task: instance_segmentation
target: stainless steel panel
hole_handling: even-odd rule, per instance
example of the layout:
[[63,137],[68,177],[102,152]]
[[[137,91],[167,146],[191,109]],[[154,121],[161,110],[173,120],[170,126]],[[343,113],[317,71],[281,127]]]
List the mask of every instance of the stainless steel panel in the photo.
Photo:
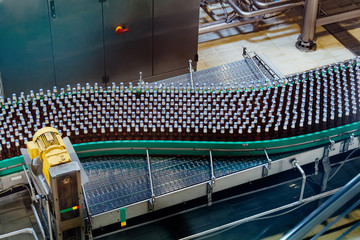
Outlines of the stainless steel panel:
[[52,60],[51,44],[48,15],[47,1],[33,0],[2,0],[0,3],[0,70],[2,77],[4,92],[6,97],[10,97],[12,93],[18,93],[22,91],[27,92],[32,89],[37,90],[40,88],[49,89],[55,84]]
[[100,82],[104,74],[103,53],[102,26],[102,20],[101,3],[96,0],[92,1],[84,0],[68,0],[66,1],[54,0],[56,17],[50,17],[52,37],[54,49],[54,59],[57,87],[64,87],[68,84],[73,86],[77,83],[96,82]]
[[[104,3],[104,28],[106,47],[106,57],[105,57],[107,73],[109,75],[110,81],[121,81],[126,82],[138,79],[140,70],[143,74],[143,77],[152,76],[152,0],[106,0]],[[120,25],[124,25],[129,28],[129,31],[121,35],[115,34],[115,28]]]
[[[116,210],[112,210],[98,215],[93,216],[90,218],[91,224],[92,229],[97,229],[115,223],[120,222],[120,211],[121,210],[117,209]],[[146,213],[148,213],[148,201],[141,201],[143,202],[138,202],[135,204],[130,205],[126,207],[126,215],[127,219],[133,218],[142,215]]]
[[26,184],[28,183],[24,171],[23,171],[21,172],[20,172],[12,174],[6,176],[0,177],[0,191],[4,190],[19,184]]
[[197,53],[198,32],[199,22],[199,16],[200,0],[185,0],[181,1],[175,0],[154,0],[154,60],[153,64],[154,68],[153,74],[155,75],[173,71],[180,69],[186,69],[188,66],[188,60],[192,59],[194,63],[194,58]]

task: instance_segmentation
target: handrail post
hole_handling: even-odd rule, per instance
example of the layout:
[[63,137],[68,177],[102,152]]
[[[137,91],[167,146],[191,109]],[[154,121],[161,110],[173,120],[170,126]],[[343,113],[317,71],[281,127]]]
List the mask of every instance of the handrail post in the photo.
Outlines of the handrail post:
[[150,183],[151,193],[151,198],[149,200],[149,211],[153,211],[155,206],[155,196],[153,186],[152,176],[151,169],[149,153],[149,151],[147,148],[146,150],[147,163],[148,169],[149,179]]
[[303,198],[304,192],[306,181],[306,175],[304,171],[298,163],[296,159],[292,161],[292,165],[298,169],[302,176],[302,183],[300,195],[299,200],[299,202],[302,202]]

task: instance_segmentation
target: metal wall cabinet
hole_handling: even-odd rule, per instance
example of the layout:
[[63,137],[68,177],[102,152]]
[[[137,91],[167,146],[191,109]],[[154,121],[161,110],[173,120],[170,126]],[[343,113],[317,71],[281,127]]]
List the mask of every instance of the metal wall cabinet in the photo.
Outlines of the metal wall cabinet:
[[49,28],[48,9],[46,1],[32,0],[22,1],[24,0],[2,0],[0,3],[0,70],[2,77],[4,91],[7,97],[10,97],[12,93],[18,93],[22,91],[28,93],[30,89],[37,90],[40,88],[49,89],[55,84],[51,45],[51,40]]
[[[103,2],[104,8],[104,15],[105,51],[106,70],[111,82],[114,81],[121,81],[126,82],[135,80],[139,78],[139,72],[143,72],[143,77],[152,76],[152,0],[107,0]],[[124,26],[130,30],[120,35],[115,33],[115,28],[118,26]]]
[[[20,0],[0,0],[0,45],[0,71],[2,75],[5,97],[9,97],[12,93],[27,92],[32,89],[36,91],[40,88],[50,89],[55,85],[60,88],[70,84],[73,88],[76,83],[86,83],[125,82],[136,81],[139,77],[139,72],[143,72],[143,78],[147,81],[157,80],[183,73],[187,70],[189,59],[195,60],[197,52],[198,34],[198,23],[200,0],[68,0],[29,0],[24,2]],[[115,32],[116,26],[125,26],[130,30],[120,35]]]
[[88,0],[53,0],[55,12],[50,13],[51,31],[52,39],[54,50],[54,62],[56,78],[56,83],[58,87],[64,87],[68,84],[73,86],[77,83],[96,82],[101,82],[104,73],[103,54],[102,19],[102,14],[101,3],[97,0],[90,1]]
[[195,56],[197,53],[198,31],[199,25],[199,12],[200,0],[154,0],[154,56],[153,75],[162,74],[182,69],[187,69],[189,59],[195,60]]

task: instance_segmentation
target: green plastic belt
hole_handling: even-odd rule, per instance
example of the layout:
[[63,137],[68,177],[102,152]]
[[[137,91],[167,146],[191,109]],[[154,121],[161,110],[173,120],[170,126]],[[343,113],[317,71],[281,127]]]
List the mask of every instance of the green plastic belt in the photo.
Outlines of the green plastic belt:
[[[183,155],[209,155],[209,150],[212,150],[212,155],[241,156],[263,155],[265,148],[268,154],[283,153],[293,151],[303,150],[330,144],[329,139],[336,142],[349,138],[348,132],[356,136],[360,135],[360,122],[356,122],[350,124],[322,131],[304,135],[293,137],[271,140],[244,142],[186,141],[171,141],[149,140],[127,140],[105,141],[75,144],[73,146],[79,158],[88,157],[109,155],[130,154],[146,154],[146,149],[148,149],[150,154]],[[12,173],[22,171],[22,166],[11,167],[24,162],[22,156],[18,156],[0,161],[0,177]]]

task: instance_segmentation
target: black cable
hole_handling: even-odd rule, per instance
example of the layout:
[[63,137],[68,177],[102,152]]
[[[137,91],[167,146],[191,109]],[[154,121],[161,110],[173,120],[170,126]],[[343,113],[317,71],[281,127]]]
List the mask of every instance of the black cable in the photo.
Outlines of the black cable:
[[357,148],[355,148],[345,159],[341,164],[335,171],[328,179],[329,182],[338,172],[341,168],[346,162],[353,154],[354,153],[358,150],[360,149],[359,147]]

